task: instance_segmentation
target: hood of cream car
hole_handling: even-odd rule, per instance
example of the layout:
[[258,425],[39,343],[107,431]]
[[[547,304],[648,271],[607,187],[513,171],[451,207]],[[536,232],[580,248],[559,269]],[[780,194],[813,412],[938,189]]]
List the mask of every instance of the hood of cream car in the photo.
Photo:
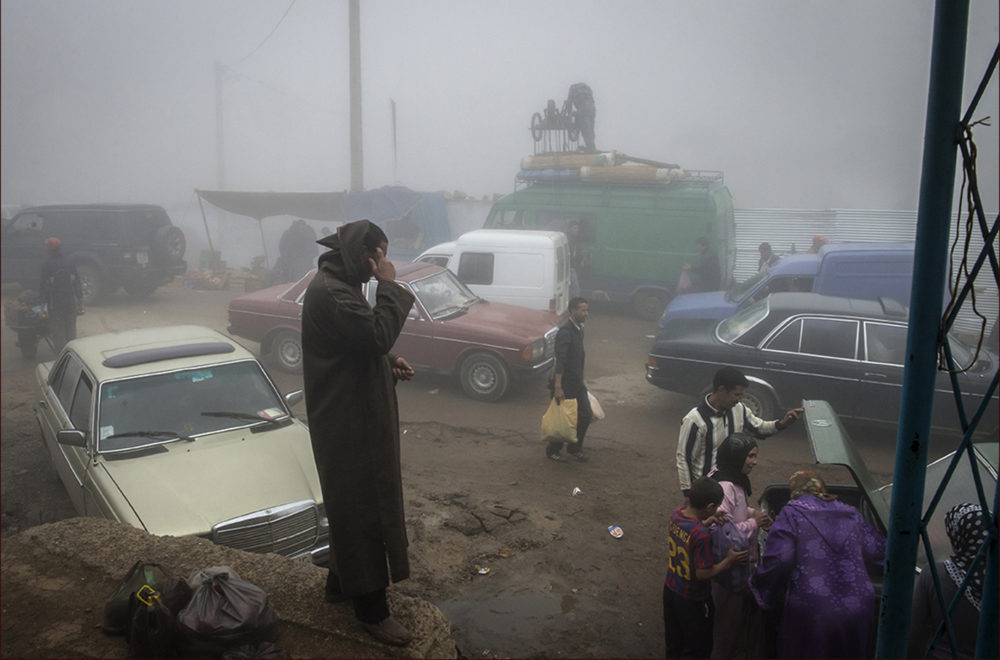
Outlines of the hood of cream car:
[[185,536],[208,534],[217,523],[258,511],[304,500],[323,502],[308,432],[301,423],[296,422],[289,426],[257,433],[244,429],[202,436],[190,442],[180,441],[163,446],[160,452],[100,456],[99,467],[113,483],[104,489],[106,496],[122,498],[121,508],[131,507],[148,532],[157,535]]

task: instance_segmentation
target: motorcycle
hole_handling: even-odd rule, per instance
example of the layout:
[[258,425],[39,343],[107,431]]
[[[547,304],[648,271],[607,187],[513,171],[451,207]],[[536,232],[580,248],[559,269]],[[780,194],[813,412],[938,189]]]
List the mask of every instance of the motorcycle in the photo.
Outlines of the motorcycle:
[[6,301],[4,310],[5,324],[17,334],[17,344],[23,357],[30,359],[36,357],[39,341],[44,339],[55,353],[55,348],[50,337],[48,322],[47,305],[43,304],[38,293],[31,289],[23,291],[15,300]]

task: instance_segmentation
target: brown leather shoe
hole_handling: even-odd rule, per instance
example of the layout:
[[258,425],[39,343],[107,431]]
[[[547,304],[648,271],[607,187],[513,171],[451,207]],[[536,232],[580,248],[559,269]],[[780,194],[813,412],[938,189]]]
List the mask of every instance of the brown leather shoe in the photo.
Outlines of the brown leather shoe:
[[398,646],[405,646],[409,644],[412,639],[412,634],[393,617],[390,616],[376,624],[366,623],[362,622],[363,627],[374,637],[381,642],[391,645]]

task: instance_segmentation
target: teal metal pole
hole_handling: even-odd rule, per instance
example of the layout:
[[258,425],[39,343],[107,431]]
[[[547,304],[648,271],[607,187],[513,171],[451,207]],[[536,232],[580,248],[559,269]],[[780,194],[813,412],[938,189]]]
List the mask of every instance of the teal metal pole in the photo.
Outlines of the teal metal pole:
[[914,269],[901,406],[898,431],[886,558],[886,569],[879,620],[876,658],[902,658],[906,656],[917,549],[919,543],[930,425],[937,364],[936,358],[945,282],[949,229],[960,127],[963,78],[969,6],[968,0],[937,0],[935,6],[930,75],[916,236]]

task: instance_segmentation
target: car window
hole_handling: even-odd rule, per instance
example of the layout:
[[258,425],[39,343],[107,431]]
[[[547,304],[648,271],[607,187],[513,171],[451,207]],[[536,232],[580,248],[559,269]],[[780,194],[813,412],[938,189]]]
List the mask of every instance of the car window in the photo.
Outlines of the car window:
[[731,302],[737,302],[742,301],[747,294],[763,280],[769,276],[768,269],[760,271],[741,283],[735,284],[727,291],[726,296],[727,300]]
[[799,318],[784,328],[772,338],[773,339],[764,347],[771,350],[777,350],[791,352],[799,352],[801,343],[802,322]]
[[800,347],[800,353],[850,359],[855,359],[859,322],[852,320],[820,318],[811,318],[802,320],[803,324]]
[[[255,418],[272,419],[286,416],[286,409],[273,385],[255,360],[235,362],[105,382],[100,387],[98,417],[99,430],[98,451],[116,451],[169,441],[170,437],[163,437],[154,442],[148,437],[128,434],[143,431],[170,432],[185,436],[195,436],[256,424]],[[206,412],[214,413],[227,412],[251,416],[246,418],[201,414]]]
[[474,284],[489,285],[493,283],[494,279],[494,255],[491,253],[476,253],[468,252],[461,255],[457,276],[464,284]]
[[81,373],[78,381],[74,390],[73,400],[69,414],[70,420],[74,428],[83,431],[89,431],[91,422],[92,399],[93,385],[86,373]]
[[429,276],[409,283],[411,289],[429,315],[431,319],[436,320],[463,311],[479,299],[461,282],[449,270],[442,270]]
[[905,360],[907,327],[903,325],[865,322],[865,340],[866,360],[870,362],[897,365],[903,365]]
[[38,235],[42,234],[43,224],[43,220],[40,215],[33,213],[26,213],[18,216],[10,225],[10,232],[14,234],[23,236]]
[[58,382],[53,385],[56,395],[65,411],[70,411],[74,392],[82,371],[82,364],[74,355],[70,354],[66,356],[65,365],[61,374]]
[[767,300],[765,299],[747,306],[719,324],[716,331],[717,335],[721,341],[729,343],[735,341],[765,318],[768,312]]

